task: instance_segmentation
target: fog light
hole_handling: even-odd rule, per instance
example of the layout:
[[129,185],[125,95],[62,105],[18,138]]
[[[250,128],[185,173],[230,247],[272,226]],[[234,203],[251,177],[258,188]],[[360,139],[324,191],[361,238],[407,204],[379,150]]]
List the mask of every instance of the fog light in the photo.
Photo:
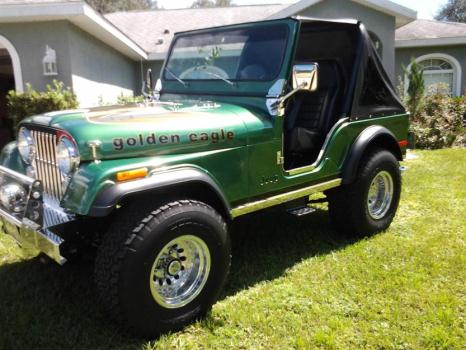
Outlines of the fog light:
[[14,183],[10,183],[4,185],[0,187],[0,202],[3,207],[10,211],[18,213],[19,212],[24,211],[27,200],[27,194],[25,189],[21,185]]

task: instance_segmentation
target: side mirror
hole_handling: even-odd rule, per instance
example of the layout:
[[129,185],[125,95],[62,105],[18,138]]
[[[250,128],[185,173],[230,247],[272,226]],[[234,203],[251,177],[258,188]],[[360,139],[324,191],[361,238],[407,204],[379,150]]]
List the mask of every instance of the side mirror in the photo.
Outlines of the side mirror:
[[154,97],[157,102],[160,98],[161,93],[162,89],[162,82],[160,78],[158,79],[157,79],[154,91]]
[[310,91],[316,91],[318,86],[318,63],[307,63],[305,64],[297,64],[293,66],[292,83],[293,91],[305,90]]
[[149,101],[153,101],[155,98],[157,101],[159,96],[160,98],[161,83],[160,78],[157,82],[157,84],[154,91],[154,83],[151,69],[149,68],[146,73],[146,77],[142,83],[141,92],[144,97]]
[[149,68],[146,73],[146,82],[145,80],[146,89],[151,92],[153,91],[153,81],[152,72],[150,68]]
[[285,95],[275,100],[271,105],[271,110],[276,109],[277,115],[284,115],[284,104],[286,100],[298,92],[303,90],[308,91],[316,91],[318,87],[318,63],[307,63],[305,64],[297,64],[293,66],[292,79],[292,86],[293,90],[289,92]]

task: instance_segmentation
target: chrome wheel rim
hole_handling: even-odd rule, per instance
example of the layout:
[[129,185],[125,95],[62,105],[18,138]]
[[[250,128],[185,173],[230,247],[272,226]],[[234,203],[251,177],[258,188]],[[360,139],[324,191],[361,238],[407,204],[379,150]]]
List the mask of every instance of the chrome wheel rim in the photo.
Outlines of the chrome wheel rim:
[[210,252],[206,244],[201,238],[191,235],[183,235],[171,241],[161,249],[152,266],[150,276],[150,290],[155,301],[160,305],[166,308],[178,308],[186,305],[199,295],[205,284],[209,275],[211,264],[211,259]]
[[367,203],[368,212],[371,217],[376,220],[383,218],[388,212],[392,202],[394,189],[392,176],[386,171],[382,171],[377,173],[373,179],[369,188],[368,194]]

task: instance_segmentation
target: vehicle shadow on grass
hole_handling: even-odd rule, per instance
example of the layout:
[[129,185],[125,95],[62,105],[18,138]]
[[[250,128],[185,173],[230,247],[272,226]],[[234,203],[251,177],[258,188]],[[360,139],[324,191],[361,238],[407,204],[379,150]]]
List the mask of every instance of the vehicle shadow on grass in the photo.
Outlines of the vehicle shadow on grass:
[[[123,335],[103,315],[95,297],[92,277],[93,269],[92,264],[71,264],[60,267],[53,263],[42,264],[38,257],[26,261],[0,266],[0,349],[34,348],[59,349],[133,349],[141,347],[146,341]],[[231,227],[233,250],[232,266],[228,282],[221,299],[248,288],[261,281],[274,279],[283,275],[284,271],[304,259],[329,253],[354,242],[339,235],[330,228],[326,210],[319,210],[314,214],[299,218],[293,217],[279,208],[264,211],[237,220]]]
[[277,207],[237,219],[232,225],[230,233],[232,237],[232,264],[229,279],[223,297],[234,294],[241,290],[246,289],[259,282],[280,277],[289,268],[303,260],[315,256],[324,255],[344,247],[356,241],[337,233],[330,226],[327,210],[319,210],[309,215],[301,217],[295,217],[286,212],[283,208]]

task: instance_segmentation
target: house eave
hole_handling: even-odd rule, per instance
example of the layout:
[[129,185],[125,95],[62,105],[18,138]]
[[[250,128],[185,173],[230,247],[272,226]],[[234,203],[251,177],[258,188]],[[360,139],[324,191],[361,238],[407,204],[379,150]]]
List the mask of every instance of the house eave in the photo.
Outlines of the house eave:
[[411,9],[393,2],[385,0],[352,0],[352,1],[360,4],[367,7],[377,10],[386,14],[394,16],[396,19],[396,28],[401,27],[417,19],[417,12]]
[[[396,29],[411,22],[417,18],[417,12],[405,7],[386,0],[350,0],[352,1],[366,7],[371,8],[395,17],[396,21]],[[296,15],[303,10],[319,3],[324,0],[302,0],[276,13],[267,19],[277,19]]]
[[167,53],[167,52],[160,53],[156,53],[152,52],[154,53],[149,53],[147,58],[149,61],[164,60],[165,60]]
[[462,45],[466,45],[466,37],[451,37],[447,38],[433,38],[423,39],[401,40],[395,40],[395,48],[405,48],[428,47],[445,46]]
[[0,23],[14,23],[37,22],[63,20],[67,20],[88,33],[125,55],[136,60],[143,59],[147,59],[147,53],[118,29],[99,14],[84,2],[66,2],[62,3],[48,3],[8,5],[0,5]]

